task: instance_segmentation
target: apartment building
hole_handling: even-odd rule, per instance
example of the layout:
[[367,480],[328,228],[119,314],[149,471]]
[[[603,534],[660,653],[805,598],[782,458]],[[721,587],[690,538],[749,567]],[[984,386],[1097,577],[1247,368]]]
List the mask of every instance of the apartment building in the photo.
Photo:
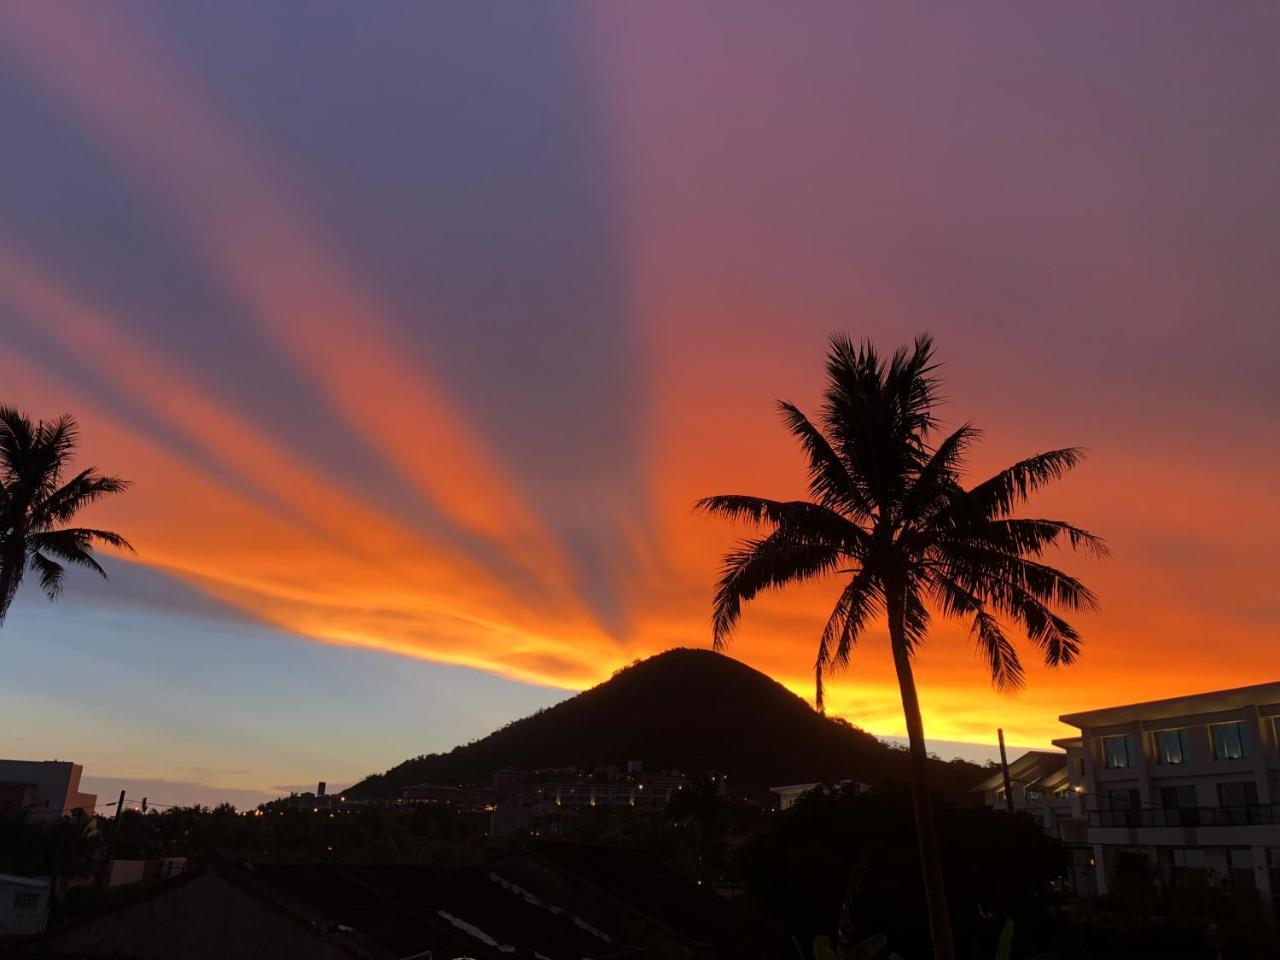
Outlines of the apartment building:
[[[1016,806],[1041,818],[1047,830],[1088,855],[1095,891],[1104,895],[1114,881],[1117,863],[1123,852],[1139,851],[1149,858],[1163,883],[1176,884],[1193,874],[1220,876],[1238,893],[1256,893],[1273,918],[1280,915],[1280,682],[1061,715],[1061,721],[1080,730],[1080,735],[1054,741],[1063,753],[1036,751],[1009,764]],[[989,805],[1004,807],[1002,776],[998,773],[979,787]]]
[[94,814],[97,796],[79,791],[83,768],[78,764],[58,760],[35,761],[0,759],[0,816],[24,814],[33,818],[46,819],[79,813],[90,818]]
[[[1009,763],[1010,790],[1013,810],[1025,812],[1040,820],[1046,832],[1067,842],[1078,842],[1081,838],[1078,826],[1079,818],[1073,798],[1065,751],[1027,751]],[[997,809],[1008,809],[1010,805],[1006,797],[1003,772],[998,770],[993,775],[972,789],[982,794],[987,805]]]
[[1234,887],[1254,890],[1273,907],[1280,892],[1280,792],[1280,686],[1280,682],[1063,715],[1060,720],[1081,730],[1081,736],[1054,742],[1067,752],[1073,786],[1079,787],[1089,843],[1093,846],[1099,890],[1105,893],[1119,850],[1140,849],[1154,861],[1161,876],[1173,883],[1185,871],[1212,871],[1229,879]]
[[631,807],[651,810],[664,808],[675,793],[685,787],[691,781],[683,775],[665,775],[617,778],[591,777],[539,783],[534,786],[538,797],[557,806],[580,808],[603,806],[608,807]]

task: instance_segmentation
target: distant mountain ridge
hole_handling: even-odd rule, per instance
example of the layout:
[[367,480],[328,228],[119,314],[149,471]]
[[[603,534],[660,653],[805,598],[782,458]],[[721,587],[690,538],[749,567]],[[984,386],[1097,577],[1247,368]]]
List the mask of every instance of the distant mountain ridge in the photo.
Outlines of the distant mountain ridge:
[[[771,785],[852,779],[873,783],[907,778],[907,754],[845,722],[819,715],[809,704],[766,675],[730,657],[703,649],[676,648],[633,664],[597,686],[449,752],[410,759],[379,775],[370,776],[345,792],[357,796],[398,796],[403,787],[424,782],[461,784],[485,781],[504,766],[525,769],[575,766],[583,770],[640,759],[646,770],[721,771],[735,793],[763,793]],[[933,783],[944,792],[960,795],[985,775],[982,768],[969,763],[933,761]]]

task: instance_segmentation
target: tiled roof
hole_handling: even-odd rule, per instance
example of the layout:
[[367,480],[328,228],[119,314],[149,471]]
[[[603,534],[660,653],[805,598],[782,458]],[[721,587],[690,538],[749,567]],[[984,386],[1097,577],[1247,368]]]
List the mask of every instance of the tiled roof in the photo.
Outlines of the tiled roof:
[[397,957],[416,956],[430,950],[434,960],[469,956],[478,960],[511,960],[534,957],[535,953],[551,960],[578,960],[610,956],[638,958],[643,955],[574,923],[568,915],[536,902],[481,868],[440,870],[421,866],[352,866],[305,864],[256,865],[252,870],[255,879],[306,905],[313,912]]

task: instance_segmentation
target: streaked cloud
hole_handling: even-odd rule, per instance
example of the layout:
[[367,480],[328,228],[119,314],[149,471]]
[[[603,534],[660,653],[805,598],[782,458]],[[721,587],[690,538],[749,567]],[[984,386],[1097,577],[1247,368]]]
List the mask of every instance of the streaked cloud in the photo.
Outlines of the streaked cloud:
[[[529,683],[578,689],[636,657],[677,644],[704,644],[717,558],[740,531],[692,516],[690,502],[710,492],[803,493],[801,463],[771,410],[776,397],[815,407],[825,334],[838,327],[890,345],[932,328],[945,356],[951,416],[989,429],[974,474],[1046,445],[1086,444],[1090,463],[1042,505],[1107,535],[1116,555],[1106,567],[1075,566],[1103,595],[1104,615],[1086,620],[1087,656],[1073,671],[1034,670],[1024,694],[1004,699],[987,689],[962,627],[940,627],[920,663],[931,735],[983,741],[1001,724],[1012,742],[1045,743],[1063,711],[1142,696],[1264,680],[1275,619],[1266,601],[1276,576],[1275,425],[1280,199],[1274,16],[1243,6],[1228,18],[1188,9],[1160,17],[1005,8],[995,23],[949,13],[828,7],[802,19],[765,5],[732,19],[716,8],[528,6],[509,25],[464,9],[317,10],[305,23],[248,8],[10,4],[0,14],[8,48],[2,105],[21,121],[0,234],[0,347],[5,397],[40,415],[76,411],[92,462],[138,482],[104,517],[139,545],[138,561],[243,616],[326,643],[478,668]],[[833,588],[822,585],[756,603],[732,651],[808,696],[812,646]],[[900,711],[883,637],[870,636],[829,698],[836,710],[876,732],[900,733]],[[1106,17],[1107,44],[1077,24]]]

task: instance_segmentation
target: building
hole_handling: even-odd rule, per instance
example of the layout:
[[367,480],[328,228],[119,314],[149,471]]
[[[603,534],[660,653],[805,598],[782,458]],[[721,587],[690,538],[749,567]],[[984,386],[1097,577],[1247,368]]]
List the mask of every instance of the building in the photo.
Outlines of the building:
[[[675,771],[656,775],[624,775],[616,768],[603,768],[595,774],[535,783],[533,787],[537,799],[556,806],[582,809],[596,807],[615,807],[657,810],[664,808],[678,791],[682,790],[692,781],[686,776]],[[723,787],[723,779],[713,775],[711,779]]]
[[0,874],[0,938],[33,936],[43,931],[46,925],[49,902],[50,882],[48,878],[37,878]]
[[1074,786],[1079,787],[1089,843],[1093,846],[1099,891],[1106,892],[1120,849],[1140,849],[1153,861],[1160,875],[1173,884],[1189,873],[1215,872],[1243,891],[1255,891],[1274,912],[1280,888],[1280,727],[1280,681],[1268,684],[1063,715],[1060,720],[1082,730],[1079,737],[1056,741],[1066,752]]
[[96,795],[80,792],[80,784],[83,768],[78,764],[56,760],[46,761],[0,760],[0,816],[23,814],[39,818],[51,818],[78,813],[88,817],[93,815],[97,801]]
[[[1241,901],[1259,901],[1265,917],[1280,917],[1280,681],[1266,684],[1067,714],[1059,719],[1080,730],[1080,735],[1056,740],[1060,755],[1037,751],[1011,763],[1015,808],[1028,810],[1065,841],[1087,851],[1096,892],[1105,895],[1115,884],[1117,866],[1125,854],[1145,855],[1161,883],[1171,888],[1215,876],[1226,882]],[[1005,807],[999,773],[978,786],[991,806]]]
[[[807,783],[770,787],[769,791],[778,797],[778,811],[784,811],[791,809],[802,796],[824,785],[820,781]],[[856,782],[854,789],[855,794],[870,789],[866,783]],[[854,781],[843,780],[833,786],[838,787],[844,787]]]
[[[1082,840],[1078,827],[1080,820],[1072,801],[1073,791],[1068,772],[1067,755],[1064,751],[1027,751],[1008,765],[1013,811],[1023,811],[1040,820],[1046,832],[1067,842]],[[1003,771],[999,770],[972,789],[981,794],[987,805],[997,809],[1008,809]]]
[[512,851],[483,867],[438,868],[419,865],[349,866],[332,864],[204,863],[172,879],[125,889],[109,905],[52,928],[34,944],[40,956],[129,957],[138,960],[387,960],[508,960],[541,957],[595,960],[741,960],[758,957],[766,937],[739,908],[670,871],[645,851],[557,844]]

